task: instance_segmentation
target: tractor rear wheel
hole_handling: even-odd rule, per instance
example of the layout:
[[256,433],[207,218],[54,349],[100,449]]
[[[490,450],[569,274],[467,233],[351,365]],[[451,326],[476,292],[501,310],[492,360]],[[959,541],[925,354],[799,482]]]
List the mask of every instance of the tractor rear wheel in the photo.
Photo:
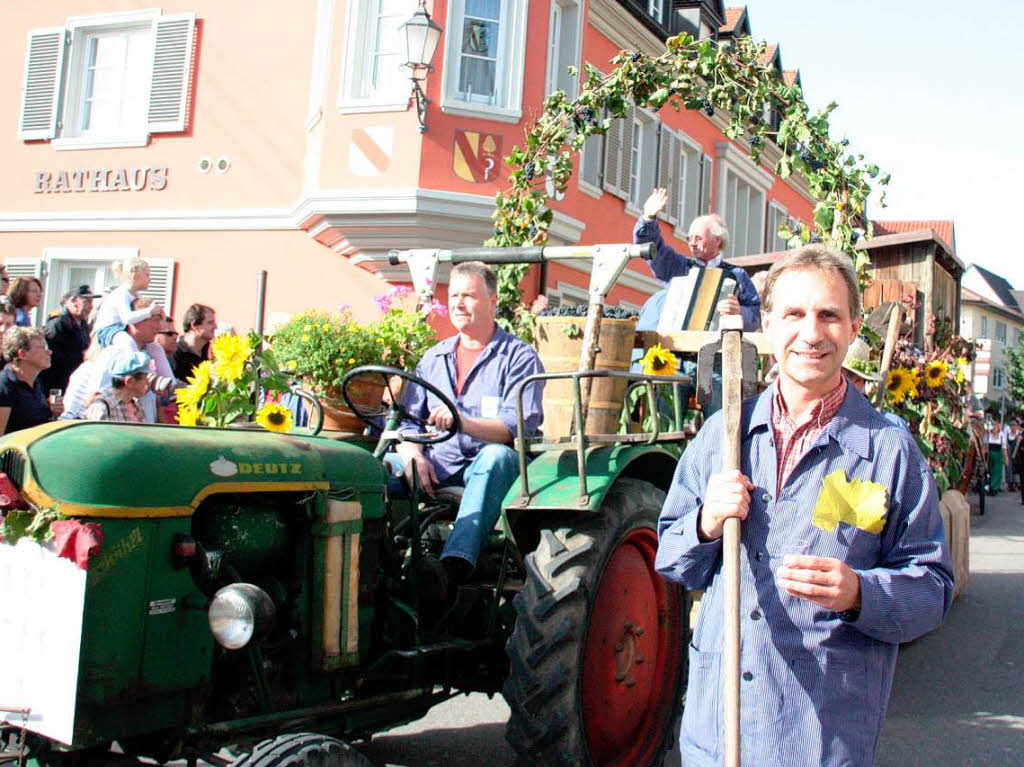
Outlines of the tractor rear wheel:
[[327,736],[311,733],[292,733],[263,741],[256,745],[250,753],[241,757],[233,763],[232,767],[373,767],[368,759],[344,742]]
[[511,710],[506,736],[522,765],[585,765],[589,767],[646,767],[662,764],[682,705],[686,661],[684,591],[661,577],[653,568],[657,544],[656,522],[666,494],[648,482],[622,478],[608,494],[599,513],[577,516],[560,528],[541,530],[539,547],[526,557],[526,584],[515,600],[517,623],[507,645],[511,671],[503,692]]

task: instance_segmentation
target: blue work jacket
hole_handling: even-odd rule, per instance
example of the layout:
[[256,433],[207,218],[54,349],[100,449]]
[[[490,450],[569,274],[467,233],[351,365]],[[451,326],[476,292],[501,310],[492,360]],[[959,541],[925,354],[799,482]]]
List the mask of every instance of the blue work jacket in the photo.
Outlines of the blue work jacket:
[[[777,458],[770,418],[776,384],[743,405],[741,470],[755,486],[741,536],[740,576],[741,634],[741,763],[759,767],[839,767],[871,765],[889,697],[899,644],[936,629],[952,602],[953,573],[932,475],[909,431],[885,421],[850,385],[839,411],[804,454],[776,497]],[[690,644],[688,689],[680,741],[683,763],[691,767],[723,764],[723,716],[721,662],[723,642],[722,541],[699,542],[696,523],[709,476],[721,470],[722,417],[720,413],[710,418],[681,457],[660,518],[656,567],[665,577],[690,589],[706,589]],[[776,569],[801,541],[808,554],[842,559],[859,575],[861,588],[860,614],[840,615],[780,590],[775,581]],[[831,532],[813,524],[825,477],[839,471],[848,479],[875,482],[885,490],[884,525],[878,534],[841,520]]]
[[[434,385],[450,398],[462,415],[478,418],[498,419],[504,422],[513,438],[518,436],[516,405],[519,386],[527,376],[545,372],[535,349],[496,325],[493,337],[475,362],[465,382],[462,392],[456,395],[454,391],[457,378],[456,352],[458,335],[443,340],[426,351],[416,369],[416,375]],[[470,463],[486,443],[461,432],[450,439],[425,449],[425,454],[434,466],[438,480],[442,483]],[[524,436],[535,436],[543,420],[542,400],[544,381],[530,384],[524,394]],[[441,406],[439,399],[419,386],[410,383],[405,392],[404,407],[413,415],[425,420],[433,408]],[[402,430],[420,432],[423,428],[410,421],[399,426]]]
[[[761,325],[760,298],[750,278],[744,269],[728,264],[719,256],[706,264],[679,253],[664,242],[657,219],[649,220],[641,216],[636,223],[633,235],[635,243],[656,242],[657,252],[650,265],[655,278],[665,284],[674,277],[687,275],[692,267],[702,268],[706,266],[720,268],[730,273],[737,282],[737,297],[743,319],[743,329],[749,332],[759,330]],[[641,309],[637,330],[656,330],[667,295],[666,289],[652,295]]]

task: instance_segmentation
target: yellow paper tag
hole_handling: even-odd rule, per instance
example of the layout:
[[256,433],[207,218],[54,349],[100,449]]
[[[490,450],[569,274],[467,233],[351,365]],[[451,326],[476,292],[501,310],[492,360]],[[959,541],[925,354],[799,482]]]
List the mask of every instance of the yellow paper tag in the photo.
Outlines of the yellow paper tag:
[[848,482],[844,470],[836,470],[825,477],[813,513],[813,525],[831,533],[842,522],[874,534],[878,534],[883,530],[887,508],[887,490],[880,484],[855,478]]

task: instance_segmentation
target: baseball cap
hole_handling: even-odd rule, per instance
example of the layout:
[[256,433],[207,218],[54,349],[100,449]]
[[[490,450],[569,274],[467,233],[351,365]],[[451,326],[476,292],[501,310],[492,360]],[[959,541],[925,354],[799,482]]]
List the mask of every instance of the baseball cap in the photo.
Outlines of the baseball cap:
[[99,296],[93,292],[90,286],[86,285],[81,285],[76,288],[71,289],[64,294],[62,300],[65,301],[73,297],[90,298],[97,298]]
[[150,355],[145,352],[135,352],[130,354],[119,356],[112,364],[110,370],[111,375],[118,377],[126,377],[138,373],[144,372],[148,373],[150,369],[150,363],[151,359]]

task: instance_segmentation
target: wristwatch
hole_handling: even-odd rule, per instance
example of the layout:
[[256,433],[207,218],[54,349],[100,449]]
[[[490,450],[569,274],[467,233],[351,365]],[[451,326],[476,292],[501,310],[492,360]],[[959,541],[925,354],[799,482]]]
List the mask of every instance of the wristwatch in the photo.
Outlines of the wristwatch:
[[842,621],[853,622],[859,618],[860,613],[860,609],[850,609],[835,613]]

